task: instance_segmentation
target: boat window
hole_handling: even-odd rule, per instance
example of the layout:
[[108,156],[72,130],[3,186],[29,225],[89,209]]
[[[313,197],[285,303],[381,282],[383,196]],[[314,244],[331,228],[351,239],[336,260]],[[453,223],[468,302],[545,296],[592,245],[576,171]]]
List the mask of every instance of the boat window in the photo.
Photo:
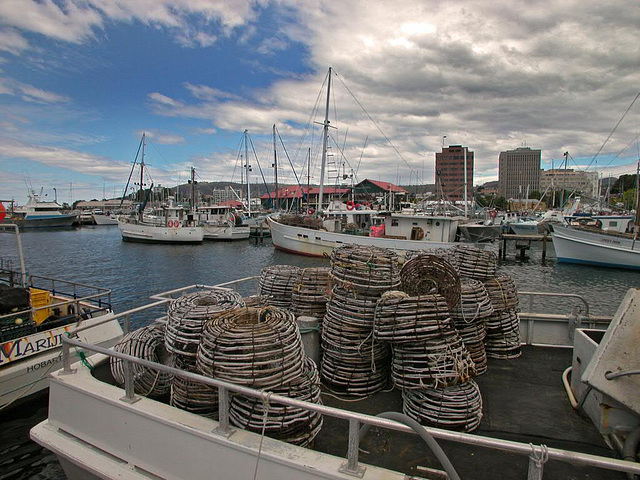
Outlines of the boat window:
[[610,221],[609,224],[610,227],[616,227],[618,226],[618,222],[616,221]]
[[435,226],[440,226],[440,222],[438,221],[436,221]]
[[398,220],[396,219],[392,219],[391,227],[392,226],[398,226]]

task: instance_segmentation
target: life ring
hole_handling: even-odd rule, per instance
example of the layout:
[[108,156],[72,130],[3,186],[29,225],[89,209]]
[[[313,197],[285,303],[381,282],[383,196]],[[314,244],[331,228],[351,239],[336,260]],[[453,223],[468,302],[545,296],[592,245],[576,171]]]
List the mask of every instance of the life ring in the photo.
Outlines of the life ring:
[[346,206],[347,210],[351,211],[352,210],[355,208],[355,203],[352,201],[348,201],[346,204]]
[[176,220],[174,220],[173,224],[174,228],[179,228],[180,226],[180,222],[177,218]]
[[311,215],[315,213],[315,210],[312,208],[309,208],[307,212],[310,216]]
[[489,213],[489,215],[491,219],[495,219],[497,215],[497,211],[495,210],[490,210]]
[[173,226],[173,220],[168,220],[167,222],[167,226],[168,228],[172,228]]

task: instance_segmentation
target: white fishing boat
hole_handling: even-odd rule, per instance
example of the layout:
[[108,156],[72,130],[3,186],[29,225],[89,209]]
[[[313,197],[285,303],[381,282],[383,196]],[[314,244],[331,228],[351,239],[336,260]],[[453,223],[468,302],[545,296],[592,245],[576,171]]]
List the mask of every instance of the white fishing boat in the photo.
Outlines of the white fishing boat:
[[[122,330],[111,309],[110,290],[63,280],[25,274],[18,227],[2,225],[1,229],[14,228],[23,272],[0,268],[0,368],[0,410],[12,406],[47,388],[49,374],[62,367],[61,354],[63,337],[72,329],[77,330],[79,338],[110,348],[122,337]],[[73,361],[90,361],[94,353],[77,351]]]
[[197,217],[204,232],[204,240],[240,240],[249,238],[250,232],[250,227],[244,224],[241,214],[235,209],[229,205],[214,205],[210,206],[201,206],[197,208]]
[[[357,402],[343,402],[325,394],[321,405],[173,368],[163,364],[96,347],[70,337],[63,340],[70,346],[95,351],[104,355],[91,371],[85,368],[72,369],[66,362],[64,370],[53,375],[47,419],[31,429],[31,439],[56,454],[69,480],[86,479],[215,479],[236,480],[331,479],[398,480],[410,478],[536,479],[549,478],[586,478],[604,480],[626,478],[625,473],[640,473],[640,465],[632,460],[620,460],[602,439],[601,434],[613,439],[609,445],[622,445],[636,453],[640,410],[635,356],[612,357],[610,352],[624,353],[638,333],[638,322],[632,322],[640,305],[640,291],[631,288],[613,319],[557,314],[519,313],[523,356],[513,360],[491,360],[488,372],[478,378],[484,396],[482,424],[474,434],[412,424],[401,412],[400,391],[379,392]],[[134,367],[209,385],[217,393],[218,421],[142,396],[135,392]],[[264,435],[269,410],[285,406],[322,415],[325,422],[311,446],[298,446]],[[256,399],[264,427],[250,431],[232,422],[233,403],[236,398]],[[119,314],[124,318],[154,307],[181,292],[204,287],[194,285],[155,296],[152,304]],[[116,386],[110,374],[110,361],[122,361],[131,363],[124,387]],[[379,427],[375,439],[364,438],[369,426]],[[594,329],[575,329],[575,321],[588,322]],[[595,425],[580,414],[581,404],[592,419]],[[216,286],[233,290],[237,281]],[[572,374],[570,386],[561,371]],[[446,454],[439,446],[438,441],[446,441]],[[390,411],[373,416],[369,412]],[[615,370],[617,376],[605,377]]]
[[69,213],[63,213],[63,206],[56,201],[50,202],[41,200],[41,196],[30,190],[28,194],[29,200],[24,206],[18,207],[13,207],[10,211],[4,222],[18,225],[21,229],[42,228],[58,228],[71,227],[78,219],[77,215]]
[[117,218],[123,241],[150,243],[201,243],[204,238],[204,228],[199,226],[195,215],[183,207],[175,204],[174,197],[169,197],[167,204],[160,207],[159,212],[153,215],[137,214],[128,216],[122,215]]
[[[118,222],[123,241],[150,243],[167,243],[174,244],[201,243],[204,238],[204,230],[199,224],[194,211],[176,204],[174,197],[169,197],[167,204],[163,205],[152,214],[145,212],[147,200],[142,198],[144,181],[145,159],[145,150],[146,142],[144,133],[141,140],[141,148],[142,154],[140,164],[140,203],[138,212],[127,215],[119,215]],[[192,183],[194,180],[194,172],[192,168]],[[133,162],[132,173],[137,163]],[[153,183],[148,191],[152,191]]]
[[562,263],[574,263],[616,268],[631,269],[640,269],[640,241],[636,240],[631,236],[619,234],[615,235],[602,231],[559,226],[554,226],[552,238],[557,260]]
[[423,249],[448,248],[454,245],[457,228],[463,217],[453,217],[398,213],[389,213],[382,216],[379,211],[365,210],[327,212],[325,218],[316,229],[302,223],[295,225],[283,223],[286,217],[268,217],[273,246],[280,250],[303,255],[320,257],[328,255],[337,246],[348,244],[375,246],[391,249],[398,252]]
[[346,244],[377,246],[400,251],[451,247],[455,239],[458,225],[464,217],[454,217],[398,212],[388,214],[382,217],[380,211],[358,208],[352,199],[345,204],[329,202],[328,210],[324,210],[324,199],[325,187],[324,182],[327,159],[327,147],[329,124],[329,113],[332,72],[331,67],[328,74],[327,93],[323,137],[321,172],[318,200],[315,210],[320,213],[317,221],[286,222],[286,217],[269,217],[268,222],[274,247],[280,250],[308,256],[323,256],[329,254],[334,247]]

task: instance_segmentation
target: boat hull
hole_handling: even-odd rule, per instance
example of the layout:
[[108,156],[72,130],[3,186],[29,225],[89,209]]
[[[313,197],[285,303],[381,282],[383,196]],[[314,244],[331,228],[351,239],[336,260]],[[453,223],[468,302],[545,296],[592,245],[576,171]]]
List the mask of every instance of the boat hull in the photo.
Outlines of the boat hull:
[[[62,343],[61,339],[62,331],[66,331],[77,325],[74,323],[62,329],[55,335],[51,334],[57,347],[47,349],[37,354],[8,362],[9,358],[5,358],[6,351],[0,359],[0,409],[13,405],[18,401],[22,401],[31,396],[49,387],[49,374],[62,368],[61,347]],[[113,346],[122,337],[122,329],[117,320],[111,320],[102,325],[98,325],[78,333],[78,337],[95,342],[106,348]],[[105,321],[108,315],[113,317],[112,312],[104,315],[82,321],[82,326],[91,326]],[[34,338],[31,342],[27,337],[17,348],[27,349],[32,348],[38,348],[38,344],[43,345],[42,341]],[[89,351],[86,357],[91,358]]]
[[634,242],[630,239],[599,233],[593,233],[565,227],[556,226],[552,235],[553,244],[558,262],[584,264],[604,267],[640,270],[640,242]]
[[407,240],[378,237],[374,237],[344,234],[287,225],[282,224],[270,217],[268,220],[274,247],[283,251],[308,256],[321,257],[329,255],[334,248],[344,245],[349,244],[386,248],[401,252],[412,250],[443,248],[449,248],[457,244],[450,242],[439,242],[419,240]]
[[457,226],[464,238],[470,242],[476,243],[487,242],[493,242],[500,236],[502,229],[500,225],[482,225],[465,224]]
[[204,225],[203,227],[205,240],[214,240],[227,241],[248,239],[250,234],[250,228],[243,226],[222,226]]
[[18,225],[22,229],[51,228],[71,228],[77,219],[77,215],[53,215],[49,216],[26,218],[7,218],[4,223],[10,223]]
[[97,215],[93,214],[93,219],[96,225],[118,225],[118,221],[116,217],[115,216],[107,215]]
[[204,230],[200,227],[186,227],[172,228],[152,225],[123,222],[119,222],[119,226],[123,241],[146,243],[165,243],[174,244],[201,243],[204,238]]

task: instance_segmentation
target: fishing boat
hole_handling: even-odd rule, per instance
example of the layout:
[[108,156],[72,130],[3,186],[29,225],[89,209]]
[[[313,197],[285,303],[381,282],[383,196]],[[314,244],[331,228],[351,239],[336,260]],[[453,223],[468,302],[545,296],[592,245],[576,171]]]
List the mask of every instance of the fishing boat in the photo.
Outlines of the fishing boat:
[[477,243],[492,242],[499,238],[502,231],[502,226],[494,223],[493,219],[489,220],[485,220],[473,221],[459,224],[458,228],[463,238],[472,243]]
[[328,75],[325,117],[323,125],[323,139],[320,184],[314,220],[306,221],[287,222],[284,216],[272,216],[267,219],[271,233],[274,248],[292,253],[310,256],[323,256],[328,254],[337,246],[348,244],[376,246],[401,251],[437,248],[446,248],[452,246],[455,239],[458,225],[463,217],[440,216],[417,213],[392,212],[382,217],[381,212],[357,205],[353,200],[338,204],[337,209],[329,201],[329,208],[324,211],[324,201],[325,187],[324,182],[327,159],[327,143],[330,124],[329,113],[332,72],[330,67]]
[[212,205],[210,206],[201,206],[197,208],[197,217],[200,224],[204,231],[204,240],[238,240],[250,238],[250,226],[244,225],[242,216],[236,209],[229,205]]
[[561,226],[553,226],[552,239],[558,262],[565,263],[574,263],[616,268],[640,270],[640,242],[631,235],[615,234],[597,229],[590,229]]
[[[73,328],[79,337],[109,349],[122,337],[122,329],[111,311],[110,290],[88,285],[47,277],[25,274],[19,228],[14,225],[1,225],[1,231],[14,230],[20,259],[21,271],[0,266],[0,410],[14,406],[48,387],[48,375],[62,367],[61,357],[62,339]],[[91,361],[92,353],[77,352],[73,361]]]
[[[31,429],[31,439],[56,454],[69,480],[93,478],[110,479],[248,479],[391,479],[423,478],[524,479],[560,478],[621,479],[640,470],[635,460],[638,445],[640,414],[637,356],[627,354],[640,330],[636,312],[640,306],[640,290],[631,289],[612,318],[592,317],[587,312],[568,314],[519,313],[522,355],[514,360],[490,360],[488,372],[476,379],[483,393],[483,415],[479,429],[471,433],[421,426],[401,415],[401,391],[382,391],[357,402],[346,402],[324,394],[321,403],[309,402],[170,367],[164,364],[97,347],[70,337],[63,339],[67,345],[103,354],[93,369],[72,369],[64,355],[65,370],[53,374],[48,419]],[[218,419],[207,418],[134,393],[133,367],[205,384],[217,391]],[[288,407],[323,416],[324,423],[312,445],[298,446],[264,435],[269,409]],[[230,423],[230,404],[237,398],[253,399],[264,413],[253,432]],[[154,296],[151,304],[117,315],[122,319],[152,309],[180,294],[203,289],[237,289],[252,278],[208,287],[192,285]],[[110,361],[130,363],[124,387],[117,386],[110,374]],[[621,445],[632,457],[623,460],[602,440],[604,434],[612,445]],[[370,426],[379,427],[374,439],[366,434]],[[577,410],[583,410],[594,419],[587,419]],[[541,298],[562,293],[541,293]],[[578,296],[565,295],[567,303]]]
[[454,247],[456,232],[462,217],[452,217],[418,214],[410,214],[397,212],[381,215],[379,211],[359,210],[326,211],[324,219],[314,223],[318,226],[309,226],[311,220],[305,225],[304,220],[297,225],[285,223],[286,217],[268,217],[272,240],[274,247],[280,250],[302,255],[321,257],[330,254],[333,248],[346,244],[376,246],[401,252],[414,250]]
[[77,215],[69,213],[63,213],[63,206],[56,201],[50,202],[42,200],[42,194],[38,195],[32,189],[28,193],[28,201],[24,206],[11,208],[3,223],[9,223],[18,225],[21,229],[42,228],[67,228],[72,226],[77,220]]
[[[191,208],[186,208],[175,203],[175,197],[169,197],[168,202],[152,213],[145,212],[149,193],[152,189],[154,184],[146,191],[147,197],[143,198],[144,173],[145,169],[145,152],[146,142],[144,133],[138,150],[142,152],[140,164],[140,201],[138,212],[127,215],[119,215],[118,222],[123,241],[150,243],[162,243],[177,244],[200,243],[204,240],[204,230],[199,224],[195,211]],[[191,171],[192,179],[192,185],[194,185],[194,171],[192,167]],[[135,160],[130,174],[129,181],[136,165]],[[128,188],[128,181],[124,191]]]

